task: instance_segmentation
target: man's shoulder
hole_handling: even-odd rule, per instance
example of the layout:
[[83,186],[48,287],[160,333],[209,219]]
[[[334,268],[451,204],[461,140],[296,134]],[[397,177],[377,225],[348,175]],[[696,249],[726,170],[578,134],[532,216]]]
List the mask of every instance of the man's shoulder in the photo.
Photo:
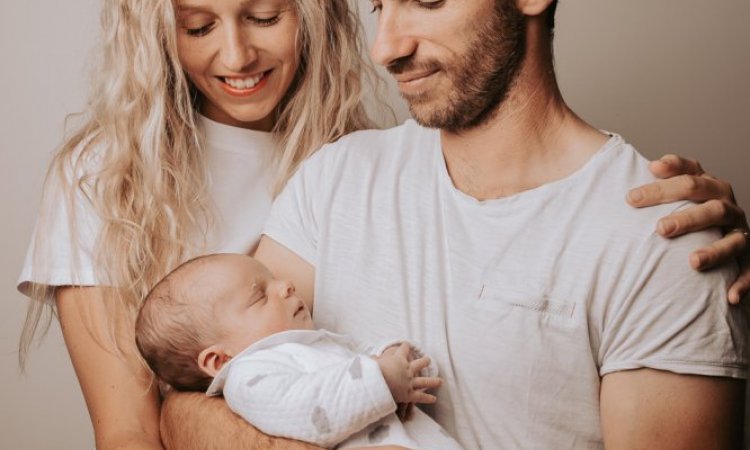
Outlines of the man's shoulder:
[[412,148],[433,144],[440,134],[435,130],[424,128],[412,120],[408,120],[400,125],[385,129],[373,129],[357,131],[344,136],[335,142],[325,145],[313,156],[309,160],[318,164],[335,164],[335,162],[351,164],[364,163],[370,163],[386,158],[401,158],[413,156]]

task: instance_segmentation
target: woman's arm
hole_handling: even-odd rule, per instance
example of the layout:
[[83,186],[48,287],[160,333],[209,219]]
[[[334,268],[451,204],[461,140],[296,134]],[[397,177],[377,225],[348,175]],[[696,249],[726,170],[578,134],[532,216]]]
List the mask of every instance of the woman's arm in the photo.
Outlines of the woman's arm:
[[[127,312],[122,308],[105,304],[105,296],[100,288],[77,288],[67,287],[58,289],[55,296],[58,314],[64,338],[85,399],[94,429],[97,449],[162,449],[159,433],[159,398],[157,384],[152,382],[151,375],[137,357],[133,329],[125,319]],[[117,345],[113,342],[112,335],[117,341]]]

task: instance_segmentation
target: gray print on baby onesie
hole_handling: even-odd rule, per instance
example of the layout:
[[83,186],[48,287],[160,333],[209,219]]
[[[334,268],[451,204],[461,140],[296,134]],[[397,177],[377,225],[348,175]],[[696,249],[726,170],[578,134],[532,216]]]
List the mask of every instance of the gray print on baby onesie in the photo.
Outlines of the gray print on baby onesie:
[[388,437],[390,425],[382,424],[375,428],[375,429],[368,433],[368,441],[371,443],[378,443],[382,441]]
[[349,373],[352,378],[353,379],[357,380],[362,378],[362,370],[361,361],[359,357],[356,357],[352,363],[349,368]]
[[331,430],[328,418],[325,409],[319,406],[316,406],[313,411],[311,419],[313,424],[319,434],[327,434],[331,432]]
[[246,382],[246,387],[250,388],[256,385],[257,384],[267,376],[265,375],[257,375]]

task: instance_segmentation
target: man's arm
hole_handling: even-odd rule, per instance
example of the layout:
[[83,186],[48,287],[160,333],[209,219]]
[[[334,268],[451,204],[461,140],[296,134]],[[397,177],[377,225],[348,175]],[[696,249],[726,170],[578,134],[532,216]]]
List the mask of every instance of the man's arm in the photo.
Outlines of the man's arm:
[[272,437],[264,434],[231,411],[222,397],[208,397],[202,393],[171,392],[167,395],[163,404],[160,427],[162,442],[167,449],[192,450],[202,450],[240,448],[250,450],[319,450],[319,447],[298,441]]
[[610,373],[604,376],[601,389],[601,417],[604,440],[607,450],[635,449],[725,450],[741,448],[742,440],[745,381],[736,379],[675,374],[670,372],[646,369]]
[[739,303],[740,299],[750,291],[750,244],[747,233],[748,224],[745,212],[738,206],[731,185],[706,173],[698,162],[674,155],[666,155],[658,160],[651,162],[650,169],[654,175],[663,179],[634,189],[628,193],[627,200],[634,207],[645,207],[682,200],[693,200],[697,205],[681,210],[661,219],[657,225],[657,232],[664,237],[671,238],[712,227],[721,227],[725,233],[722,238],[711,244],[693,251],[690,256],[690,265],[697,270],[706,270],[736,258],[740,266],[740,273],[728,290],[727,297],[731,304]]

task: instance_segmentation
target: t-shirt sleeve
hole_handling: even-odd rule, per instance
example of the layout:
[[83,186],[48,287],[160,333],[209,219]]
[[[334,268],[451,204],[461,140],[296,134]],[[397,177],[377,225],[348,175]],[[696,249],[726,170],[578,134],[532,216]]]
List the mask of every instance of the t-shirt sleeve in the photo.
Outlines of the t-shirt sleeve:
[[688,263],[690,252],[719,238],[717,233],[701,232],[670,240],[653,235],[644,242],[636,255],[638,264],[633,264],[623,273],[617,289],[607,307],[602,323],[599,362],[601,376],[617,371],[647,368],[685,374],[739,378],[747,378],[748,358],[748,311],[746,306],[731,306],[726,300],[726,292],[737,273],[735,264],[702,273],[693,270]]
[[322,155],[326,149],[322,149],[303,163],[300,168],[288,182],[284,189],[275,200],[263,232],[267,236],[291,250],[311,265],[316,266],[317,260],[316,256],[319,232],[319,219],[318,215],[321,210],[322,195],[327,188],[329,180],[326,179]]
[[20,292],[30,297],[43,293],[46,297],[36,299],[50,301],[53,289],[36,289],[40,288],[54,288],[60,286],[88,286],[97,285],[93,260],[95,244],[101,228],[101,222],[90,201],[80,188],[76,187],[72,199],[67,193],[72,171],[68,170],[63,173],[52,170],[45,184],[44,194],[36,223],[33,232],[17,287]]

